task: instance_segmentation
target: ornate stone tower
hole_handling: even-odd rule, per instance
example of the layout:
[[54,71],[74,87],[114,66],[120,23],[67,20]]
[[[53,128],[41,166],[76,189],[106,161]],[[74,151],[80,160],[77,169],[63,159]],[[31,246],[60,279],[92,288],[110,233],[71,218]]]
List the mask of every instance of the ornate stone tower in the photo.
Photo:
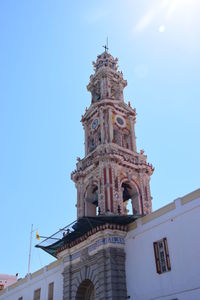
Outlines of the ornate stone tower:
[[[151,213],[151,199],[149,183],[153,168],[147,162],[143,151],[137,152],[134,127],[136,119],[136,111],[124,102],[123,90],[127,83],[123,78],[123,74],[118,71],[117,61],[106,51],[99,55],[94,65],[94,74],[90,78],[90,82],[87,88],[92,94],[91,106],[86,111],[82,119],[85,135],[85,156],[82,160],[78,159],[76,170],[71,175],[77,189],[77,221],[67,226],[49,238],[50,244],[45,240],[43,245],[38,246],[55,257],[62,260],[64,265],[63,276],[63,300],[124,300],[129,299],[126,284],[126,254],[125,250],[126,236],[129,229],[129,225],[142,215]],[[62,238],[58,237],[62,232]],[[56,240],[52,245],[52,239]]]
[[96,62],[93,62],[94,68],[94,75],[90,75],[90,81],[87,88],[91,93],[92,97],[90,106],[82,117],[82,122],[85,133],[85,157],[82,159],[78,159],[76,169],[71,176],[77,188],[77,217],[80,218],[86,216],[92,217],[98,215],[125,215],[129,214],[138,215],[142,215],[150,213],[152,209],[150,189],[150,178],[153,172],[153,166],[147,163],[147,158],[143,150],[137,153],[135,132],[136,110],[131,107],[130,102],[127,105],[124,101],[123,90],[127,85],[127,81],[123,79],[123,73],[118,71],[117,58],[115,59],[106,50],[102,54],[98,56]]

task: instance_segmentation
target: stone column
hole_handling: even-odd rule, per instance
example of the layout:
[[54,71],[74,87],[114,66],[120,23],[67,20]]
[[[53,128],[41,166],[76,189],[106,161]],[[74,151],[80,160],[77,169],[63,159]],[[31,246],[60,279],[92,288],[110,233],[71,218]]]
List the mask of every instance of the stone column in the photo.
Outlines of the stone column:
[[109,108],[109,142],[112,143],[113,139],[113,131],[112,116],[112,109]]
[[62,274],[63,276],[63,300],[67,300],[71,299],[71,282],[72,284],[71,275],[71,267],[69,264],[69,266],[65,268]]
[[85,156],[87,156],[88,152],[88,129],[85,123],[84,125],[85,139]]
[[82,177],[78,185],[77,186],[77,192],[78,196],[77,203],[77,217],[79,218],[84,216],[84,185]]
[[132,150],[135,152],[137,152],[136,143],[135,128],[134,129],[135,122],[131,117],[129,118],[130,124],[131,138]]
[[102,108],[100,111],[100,123],[101,137],[101,142],[103,145],[104,141],[104,116]]
[[100,209],[100,214],[105,214],[105,201],[104,184],[104,174],[103,170],[104,168],[104,164],[101,160],[99,163],[99,194],[98,205]]
[[145,197],[144,182],[144,175],[143,171],[140,171],[139,175],[140,177],[140,186],[142,201],[142,203],[139,203],[140,211],[140,213],[144,213],[144,207]]

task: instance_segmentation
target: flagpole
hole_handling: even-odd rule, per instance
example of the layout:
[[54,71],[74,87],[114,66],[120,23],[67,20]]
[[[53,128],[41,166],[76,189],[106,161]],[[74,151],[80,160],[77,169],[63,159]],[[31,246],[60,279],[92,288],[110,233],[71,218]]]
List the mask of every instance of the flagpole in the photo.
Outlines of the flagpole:
[[28,274],[26,275],[30,275],[30,271],[31,257],[32,243],[33,228],[33,224],[31,225],[30,240],[30,244],[29,253],[28,268]]

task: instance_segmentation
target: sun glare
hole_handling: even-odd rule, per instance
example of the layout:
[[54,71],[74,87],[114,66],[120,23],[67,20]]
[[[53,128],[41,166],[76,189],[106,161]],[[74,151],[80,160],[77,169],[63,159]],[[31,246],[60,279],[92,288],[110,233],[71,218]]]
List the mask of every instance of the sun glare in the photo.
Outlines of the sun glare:
[[159,32],[162,33],[166,30],[166,27],[163,25],[162,24],[159,28]]
[[138,21],[134,28],[134,32],[141,32],[145,30],[152,25],[156,25],[157,22],[157,27],[159,32],[162,33],[166,30],[166,25],[181,24],[182,28],[186,27],[189,28],[194,27],[194,22],[199,22],[198,15],[197,11],[200,10],[200,0],[163,0],[157,2],[148,9],[150,10],[145,11]]
[[181,13],[186,13],[191,10],[195,12],[198,7],[199,9],[200,5],[200,1],[198,0],[164,0],[163,4],[164,4],[167,10],[166,18],[168,19],[171,18],[176,12],[176,14],[180,12]]

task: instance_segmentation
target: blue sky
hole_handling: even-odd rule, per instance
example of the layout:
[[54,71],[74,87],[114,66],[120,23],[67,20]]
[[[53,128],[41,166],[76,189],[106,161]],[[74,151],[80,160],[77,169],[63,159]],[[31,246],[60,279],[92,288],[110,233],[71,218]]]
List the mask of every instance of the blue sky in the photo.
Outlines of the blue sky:
[[[1,0],[0,5],[0,116],[1,144],[0,153],[0,193],[1,209],[0,222],[1,236],[0,259],[0,273],[14,274],[18,272],[21,278],[27,273],[30,229],[32,222],[41,235],[50,235],[76,219],[76,191],[73,183],[70,179],[70,173],[74,170],[77,156],[84,157],[83,130],[80,122],[81,116],[90,104],[90,94],[86,91],[86,86],[93,71],[92,62],[103,50],[107,35],[109,39],[109,51],[119,59],[119,67],[128,83],[125,93],[126,102],[130,101],[137,111],[136,137],[138,149],[144,149],[155,169],[151,182],[151,189],[154,210],[200,187],[200,178],[199,174],[200,162],[199,154],[200,146],[199,134],[200,130],[200,77],[199,73],[200,65],[200,27],[199,14],[200,6],[197,0],[152,0],[68,1],[64,0],[54,1],[25,1]],[[31,267],[32,272],[50,262],[52,258],[40,250],[33,248]],[[34,238],[33,245],[37,243]]]

